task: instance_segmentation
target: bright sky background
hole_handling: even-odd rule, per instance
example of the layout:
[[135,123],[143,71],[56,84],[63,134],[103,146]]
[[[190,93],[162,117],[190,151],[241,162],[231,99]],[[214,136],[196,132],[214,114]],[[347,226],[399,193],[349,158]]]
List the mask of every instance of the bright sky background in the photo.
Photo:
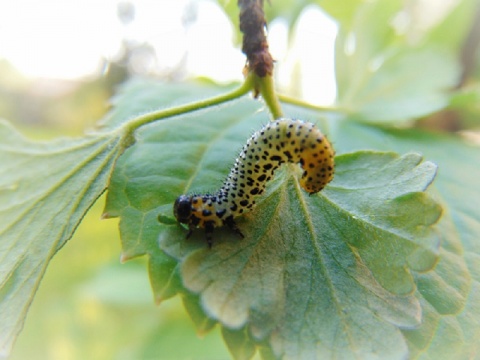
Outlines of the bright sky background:
[[113,55],[119,48],[119,42],[122,34],[120,24],[116,17],[116,1],[110,0],[94,1],[30,0],[16,0],[12,1],[0,0],[0,55],[8,60],[23,73],[28,76],[54,78],[74,78],[96,71],[99,61],[99,55]]
[[[35,78],[76,79],[98,73],[102,66],[102,58],[114,59],[118,56],[122,39],[149,43],[156,51],[157,63],[153,65],[160,69],[174,67],[188,51],[186,67],[190,74],[210,77],[219,81],[241,80],[245,58],[239,49],[233,46],[233,30],[222,10],[214,3],[207,0],[141,0],[131,1],[135,6],[135,21],[124,26],[117,17],[118,0],[84,0],[80,1],[66,0],[0,0],[0,59],[6,59],[25,75]],[[310,95],[306,91],[306,98],[319,103],[332,103],[335,93],[333,73],[333,44],[336,26],[317,9],[306,13],[299,27],[302,39],[322,34],[323,41],[315,53],[304,45],[296,44],[287,58],[287,27],[280,20],[269,25],[269,39],[272,52],[277,61],[279,85],[286,87],[290,81],[291,72],[299,59],[306,59],[301,72],[306,74],[304,88],[315,86],[316,90],[322,89],[322,94]],[[185,6],[197,6],[198,15],[196,22],[186,28],[181,22],[185,12]]]
[[[0,59],[6,59],[25,75],[34,78],[76,79],[97,74],[102,71],[103,59],[115,59],[119,55],[122,39],[150,44],[156,52],[157,62],[151,66],[158,70],[176,66],[186,53],[186,69],[193,76],[202,75],[221,81],[241,80],[245,58],[239,49],[233,46],[233,30],[222,10],[213,2],[206,0],[130,0],[135,7],[135,21],[125,26],[117,17],[118,0],[0,0]],[[301,92],[305,100],[324,105],[333,103],[335,95],[334,66],[333,48],[337,28],[335,23],[317,8],[312,7],[305,10],[296,28],[296,37],[304,41],[293,41],[293,46],[287,54],[287,26],[281,21],[275,21],[269,24],[269,39],[271,52],[277,61],[276,72],[279,88],[289,87],[300,60]],[[198,12],[197,21],[186,27],[182,22],[186,8],[197,7]],[[314,52],[310,45],[313,41],[316,45]]]

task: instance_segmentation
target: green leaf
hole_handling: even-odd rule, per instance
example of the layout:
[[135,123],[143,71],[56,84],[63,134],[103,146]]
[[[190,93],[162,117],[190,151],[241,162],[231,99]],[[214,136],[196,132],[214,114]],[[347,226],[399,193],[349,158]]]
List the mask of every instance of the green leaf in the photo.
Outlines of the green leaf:
[[[334,139],[335,148],[339,153],[357,151],[362,149],[391,150],[402,152],[416,150],[438,165],[439,169],[432,192],[436,199],[442,203],[444,211],[441,221],[434,228],[441,245],[438,264],[433,271],[423,274],[415,274],[418,290],[415,296],[421,300],[424,318],[420,327],[410,331],[403,330],[408,342],[412,357],[439,359],[438,354],[449,354],[454,351],[461,355],[450,358],[468,358],[479,353],[480,319],[477,315],[480,308],[480,299],[478,292],[480,281],[480,244],[477,237],[480,232],[480,210],[477,205],[480,201],[480,193],[478,189],[478,180],[480,176],[480,146],[470,144],[459,136],[434,134],[425,131],[379,127],[360,123],[357,118],[333,118],[324,125],[331,129],[330,137]],[[284,106],[285,113],[292,113],[301,118],[319,118],[319,113],[297,107]],[[440,358],[449,358],[441,355]]]
[[376,123],[408,121],[442,109],[449,104],[448,90],[455,86],[459,73],[456,59],[452,53],[434,45],[425,45],[421,47],[413,47],[407,44],[403,36],[397,33],[391,23],[401,9],[401,1],[374,1],[359,7],[351,26],[342,26],[336,44],[336,73],[338,92],[338,106],[348,112],[355,114],[357,120]]
[[[174,227],[160,235],[160,244],[163,249],[182,262],[182,273],[185,286],[190,290],[201,294],[202,303],[209,314],[231,328],[237,328],[249,323],[253,334],[260,341],[267,336],[277,355],[283,354],[292,358],[327,355],[333,351],[347,355],[367,356],[372,346],[385,356],[400,356],[407,351],[398,327],[414,327],[420,322],[420,309],[414,298],[404,293],[414,290],[408,270],[408,256],[421,248],[416,243],[421,241],[424,230],[416,231],[436,221],[440,212],[438,205],[426,196],[420,201],[404,203],[405,194],[416,194],[430,182],[433,173],[429,165],[417,167],[419,159],[397,158],[389,154],[355,154],[337,158],[337,179],[319,196],[306,199],[299,189],[295,176],[288,175],[284,172],[270,192],[254,211],[239,222],[246,239],[241,241],[223,232],[212,251],[205,247],[202,233],[195,235],[196,242],[187,242],[181,239],[183,231]],[[404,205],[405,213],[416,214],[402,230],[403,234],[396,234],[405,218],[397,212]],[[435,257],[430,255],[417,260],[416,266],[432,267]],[[406,296],[396,296],[384,290],[381,284]],[[344,328],[344,334],[338,334],[337,328]],[[425,177],[426,182],[419,181],[418,177]],[[340,349],[333,344],[342,344]],[[372,214],[383,214],[379,218]]]
[[[70,238],[86,212],[107,187],[113,167],[120,153],[133,142],[132,130],[136,125],[128,122],[151,108],[141,110],[134,104],[152,100],[152,94],[158,100],[158,94],[170,93],[170,98],[163,95],[155,108],[176,102],[175,96],[186,93],[179,86],[175,92],[167,86],[149,82],[133,81],[125,91],[127,96],[136,99],[117,106],[100,124],[104,132],[96,132],[79,139],[67,139],[44,143],[36,143],[23,138],[6,124],[0,123],[0,156],[2,160],[0,170],[0,234],[2,238],[0,245],[0,299],[2,322],[0,329],[0,357],[8,354],[17,335],[21,329],[29,306],[41,279],[51,258]],[[151,280],[157,302],[175,295],[182,284],[176,270],[177,264],[157,248],[152,251],[154,258],[149,263],[150,272],[156,274]],[[228,87],[216,87],[201,85],[202,96],[220,92]],[[130,217],[139,216],[138,221],[144,222],[143,215],[130,208]],[[157,236],[159,230],[153,226],[148,230],[152,236]],[[153,219],[146,219],[157,224],[157,214]],[[123,253],[124,260],[128,259],[129,253]],[[103,217],[111,215],[107,211]]]
[[480,232],[480,210],[477,205],[480,201],[478,187],[480,155],[480,148],[469,144],[457,136],[432,134],[417,130],[377,128],[352,121],[336,122],[335,130],[342,136],[337,137],[336,148],[345,151],[353,151],[367,147],[380,150],[391,149],[402,152],[408,149],[417,149],[439,166],[439,172],[435,182],[435,197],[444,205],[445,213],[436,229],[442,245],[438,264],[432,272],[415,275],[418,288],[417,297],[421,299],[424,316],[422,326],[414,330],[405,332],[412,353],[424,359],[447,358],[468,358],[479,353],[480,320],[478,316],[480,308],[480,244],[477,237]]
[[33,142],[24,138],[6,123],[2,122],[0,126],[0,237],[0,319],[0,357],[8,354],[16,337],[22,328],[25,316],[37,288],[50,260],[72,235],[85,213],[106,188],[110,173],[121,144],[120,133],[102,133],[94,134],[78,139],[65,139],[47,143]]
[[[423,191],[432,180],[437,168],[414,153],[400,157],[391,153],[362,152],[338,156],[335,180],[320,195],[308,197],[298,186],[298,167],[290,166],[281,168],[254,210],[237,221],[245,235],[243,241],[226,229],[216,230],[213,250],[207,249],[202,230],[195,232],[191,239],[185,240],[186,231],[180,226],[170,224],[174,199],[181,193],[214,191],[227,174],[236,154],[252,131],[268,120],[264,113],[258,111],[259,104],[249,99],[240,99],[217,111],[204,111],[155,124],[138,132],[136,144],[127,150],[120,159],[113,174],[105,210],[112,216],[120,216],[120,227],[125,259],[147,253],[154,260],[159,247],[179,263],[183,284],[190,291],[199,294],[203,311],[232,331],[247,326],[255,342],[267,341],[277,356],[283,354],[288,357],[333,355],[367,357],[374,353],[392,357],[404,357],[409,350],[400,329],[418,326],[422,318],[419,303],[412,294],[415,288],[411,270],[427,271],[435,264],[437,242],[429,228],[440,216],[440,207]],[[146,102],[145,108],[156,106]],[[151,273],[151,280],[158,275]]]

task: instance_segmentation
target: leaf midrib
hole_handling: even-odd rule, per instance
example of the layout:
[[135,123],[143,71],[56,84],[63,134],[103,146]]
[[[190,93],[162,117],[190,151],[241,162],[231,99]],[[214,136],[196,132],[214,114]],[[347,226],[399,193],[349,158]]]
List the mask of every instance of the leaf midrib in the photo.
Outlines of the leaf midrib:
[[[323,257],[316,241],[315,233],[313,223],[304,197],[297,178],[294,179],[296,192],[301,204],[310,234],[310,241],[319,261],[318,262],[326,275],[330,273],[324,264],[325,264]],[[325,276],[325,278],[331,293],[332,299],[335,299],[334,303],[337,310],[337,314],[342,321],[341,322],[343,326],[344,331],[347,335],[350,344],[353,346],[354,342],[349,331],[349,327],[345,325],[349,322],[344,320],[343,313],[341,310],[341,301],[340,301],[334,286],[331,280],[331,276]],[[340,264],[335,257],[333,257],[340,268],[344,268]],[[311,301],[310,296],[307,305]],[[304,319],[306,315],[306,310],[305,309]],[[355,355],[355,352],[352,351],[352,354]],[[344,272],[349,276],[348,272]]]

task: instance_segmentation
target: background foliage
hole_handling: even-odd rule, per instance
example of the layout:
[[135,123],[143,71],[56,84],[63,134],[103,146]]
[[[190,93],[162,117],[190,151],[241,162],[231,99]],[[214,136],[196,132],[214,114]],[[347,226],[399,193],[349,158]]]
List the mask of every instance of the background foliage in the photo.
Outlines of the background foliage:
[[[478,353],[479,318],[479,253],[480,214],[477,208],[479,148],[457,134],[438,132],[438,123],[450,129],[478,129],[478,87],[476,70],[457,91],[445,91],[457,87],[462,68],[458,54],[470,28],[476,2],[462,0],[439,24],[427,29],[415,29],[415,22],[402,33],[390,24],[404,4],[399,1],[351,2],[347,8],[324,1],[292,2],[276,1],[273,7],[267,6],[270,21],[279,16],[284,17],[293,29],[303,6],[315,3],[336,18],[341,25],[336,48],[338,111],[330,112],[285,104],[286,114],[319,123],[333,141],[339,154],[365,149],[396,151],[402,154],[416,151],[440,167],[431,195],[444,206],[444,214],[434,233],[429,235],[430,244],[419,262],[423,265],[438,240],[440,260],[433,271],[413,273],[418,288],[414,295],[389,299],[393,304],[418,302],[423,309],[424,323],[414,330],[419,321],[418,312],[396,318],[391,310],[377,310],[383,317],[382,339],[390,349],[392,357],[403,355],[408,348],[414,358],[465,358]],[[189,357],[193,352],[206,357],[226,358],[227,352],[220,338],[218,326],[202,343],[194,335],[191,327],[178,319],[186,318],[178,301],[167,301],[158,309],[153,308],[141,260],[117,266],[115,225],[97,221],[100,213],[97,205],[77,233],[53,261],[34,304],[31,317],[14,353],[14,358],[31,357],[31,344],[36,343],[43,357],[60,356],[82,357],[87,353],[102,358],[118,355],[128,357]],[[203,166],[193,181],[195,190],[211,190],[223,178],[235,153],[219,162],[215,151],[234,143],[238,149],[250,132],[268,119],[259,103],[244,99],[229,105],[181,119],[185,124],[165,134],[177,118],[138,131],[138,141],[120,160],[113,178],[105,211],[111,216],[119,216],[124,260],[146,253],[150,255],[148,265],[155,298],[160,301],[180,292],[187,310],[201,332],[205,332],[215,325],[198,305],[198,299],[180,286],[180,273],[190,291],[207,279],[195,278],[201,264],[215,263],[215,258],[200,249],[202,242],[187,243],[183,249],[170,241],[183,237],[183,231],[171,225],[171,200],[185,188],[177,179],[151,177],[173,166],[180,179],[187,179],[190,173],[180,166],[174,155],[180,151],[186,159],[207,144],[212,149],[202,160]],[[125,86],[115,100],[113,109],[102,122],[113,128],[140,112],[222,92],[226,88],[203,83],[164,86],[138,80]],[[223,328],[222,334],[232,352],[240,357],[253,353],[253,343],[248,333]],[[238,310],[238,302],[218,313],[218,303],[202,294],[203,309],[228,325],[243,324],[227,310]],[[270,204],[266,201],[262,210],[266,215],[280,194],[295,192],[294,180],[284,171],[272,186]],[[377,162],[388,154],[360,153],[364,155],[341,155],[338,179],[348,183],[348,175],[342,175],[342,168],[359,156],[363,163]],[[376,255],[368,263],[380,283],[396,293],[403,292],[386,272],[384,282],[378,276],[386,263],[375,264]],[[98,146],[107,151],[117,146],[116,138],[104,135],[80,149]],[[299,344],[286,343],[278,338],[273,340],[274,350],[297,355]],[[53,326],[43,333],[52,334],[53,340],[46,345],[37,339],[39,325],[48,322]],[[159,146],[173,135],[179,138],[176,146],[160,150],[167,160],[160,162],[156,157]],[[321,203],[329,198],[348,206],[332,189],[318,199],[314,206],[329,209]],[[358,355],[372,343],[339,347]],[[236,19],[236,1],[222,3],[232,19]],[[348,209],[353,214],[374,215],[379,211]],[[234,245],[221,241],[219,253],[231,251]],[[433,174],[425,171],[423,184],[416,191],[423,191]],[[175,259],[164,256],[156,244],[161,230],[160,247]],[[379,323],[372,323],[371,336],[377,334]],[[428,270],[432,265],[414,267],[410,261],[413,270]],[[364,258],[369,254],[353,243]],[[299,206],[292,197],[288,202],[290,207]],[[234,128],[224,134],[221,125]],[[132,324],[139,333],[132,339]],[[162,224],[156,220],[159,213],[164,215]],[[388,254],[388,250],[378,249],[380,256]],[[190,343],[188,354],[181,344]],[[52,312],[44,312],[45,307],[53,307]],[[3,143],[4,155],[10,148]],[[367,179],[378,177],[367,172]],[[269,330],[259,327],[257,334]],[[67,295],[71,303],[61,301]],[[70,269],[71,278],[63,274]],[[223,239],[231,236],[220,232]],[[416,177],[412,184],[421,184]],[[351,292],[347,297],[354,304]],[[306,289],[296,289],[301,295]]]

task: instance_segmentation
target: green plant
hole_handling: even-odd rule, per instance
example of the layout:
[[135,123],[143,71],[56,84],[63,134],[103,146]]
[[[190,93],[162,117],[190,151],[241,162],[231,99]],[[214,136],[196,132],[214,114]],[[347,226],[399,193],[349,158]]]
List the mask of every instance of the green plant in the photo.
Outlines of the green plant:
[[[340,22],[336,53],[338,101],[334,109],[319,108],[275,93],[269,57],[258,62],[243,40],[250,66],[243,85],[232,88],[203,83],[165,84],[143,79],[127,82],[113,101],[113,110],[100,122],[98,130],[81,138],[39,143],[26,140],[4,121],[0,127],[0,191],[1,345],[3,354],[8,353],[50,259],[71,236],[87,211],[103,192],[108,189],[104,217],[119,217],[124,260],[147,254],[150,280],[157,303],[180,293],[186,308],[199,329],[205,332],[220,322],[224,338],[234,358],[250,358],[258,348],[263,357],[310,358],[356,357],[361,358],[473,358],[479,351],[479,248],[480,212],[477,207],[480,150],[459,136],[420,129],[414,121],[444,110],[459,108],[474,112],[478,91],[477,87],[447,91],[458,84],[458,65],[453,56],[468,27],[459,25],[447,41],[441,37],[452,24],[463,24],[474,1],[462,1],[444,23],[424,34],[424,41],[414,46],[388,23],[402,9],[401,1],[376,1],[365,3],[353,0],[347,8],[324,1],[315,1]],[[310,197],[299,188],[295,166],[281,168],[254,210],[237,220],[246,238],[241,240],[227,229],[216,230],[214,249],[207,249],[201,231],[185,241],[185,230],[173,220],[172,203],[179,194],[215,188],[228,172],[236,152],[226,155],[227,149],[239,149],[253,128],[284,114],[315,122],[327,133],[337,151],[335,180],[320,194]],[[311,1],[305,1],[297,8],[272,5],[270,17],[294,13]],[[245,96],[252,91],[262,96],[266,105]],[[253,4],[258,12],[260,2],[243,1],[244,12]],[[357,43],[352,52],[344,49],[353,36]],[[263,47],[252,50],[266,55],[269,51]],[[380,59],[381,63],[372,71],[372,61]],[[162,110],[145,114],[154,107]],[[172,103],[188,103],[173,108]]]

